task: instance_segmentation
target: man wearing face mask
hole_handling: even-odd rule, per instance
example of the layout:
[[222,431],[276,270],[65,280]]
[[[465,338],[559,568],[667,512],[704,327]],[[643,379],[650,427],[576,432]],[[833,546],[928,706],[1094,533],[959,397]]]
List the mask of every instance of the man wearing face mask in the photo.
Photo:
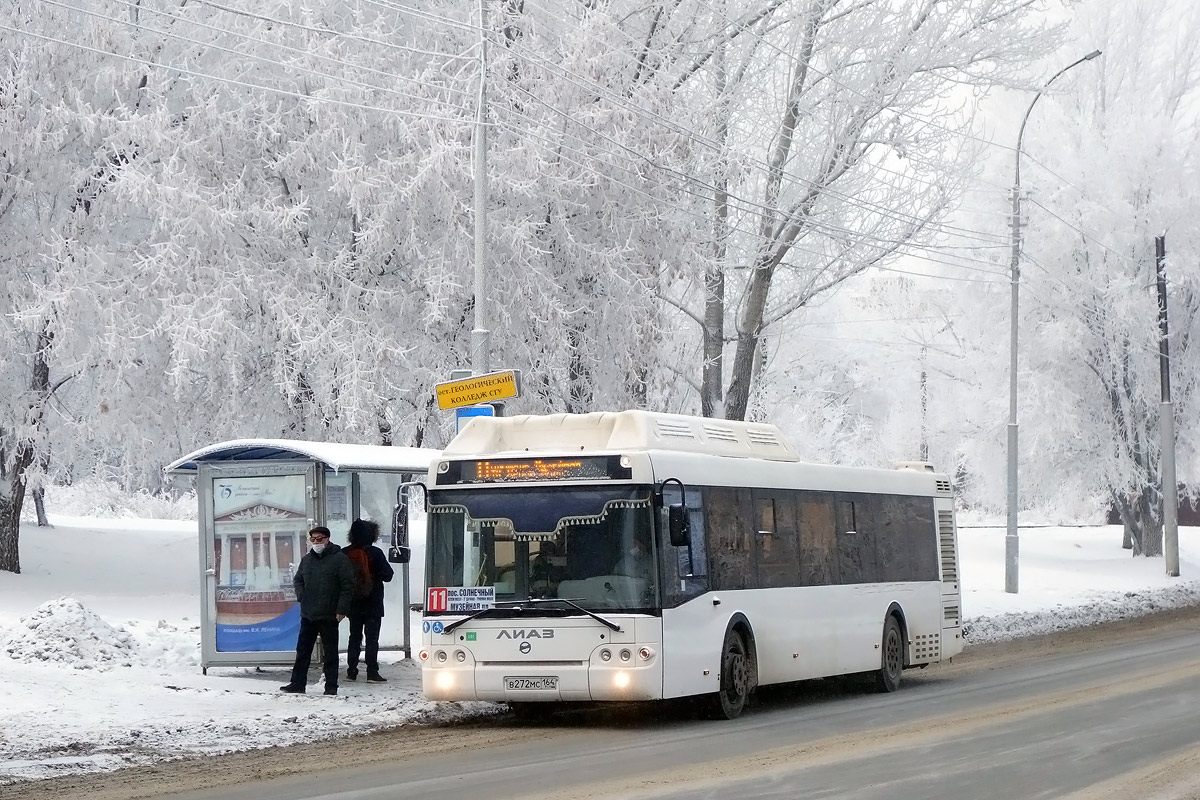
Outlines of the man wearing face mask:
[[295,661],[289,683],[279,688],[286,693],[305,693],[309,666],[315,641],[320,638],[323,650],[323,666],[326,695],[337,695],[339,659],[338,650],[338,626],[348,613],[353,599],[354,569],[349,559],[337,544],[331,543],[329,528],[317,526],[309,531],[310,551],[303,556],[295,573],[293,583],[301,614]]

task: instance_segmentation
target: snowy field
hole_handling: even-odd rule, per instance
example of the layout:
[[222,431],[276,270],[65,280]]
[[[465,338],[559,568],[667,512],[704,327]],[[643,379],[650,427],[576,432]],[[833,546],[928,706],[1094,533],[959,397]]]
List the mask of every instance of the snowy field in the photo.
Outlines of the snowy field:
[[[348,735],[368,730],[500,712],[496,704],[427,702],[419,696],[419,671],[397,653],[381,655],[386,684],[342,683],[338,697],[281,695],[277,689],[288,677],[286,668],[214,668],[202,676],[199,664],[199,586],[196,523],[185,521],[51,516],[52,529],[22,526],[22,575],[0,573],[0,785],[70,773],[106,770],[198,754],[213,754]],[[1004,593],[1004,528],[966,527],[959,530],[967,645],[1139,615],[1168,607],[1200,605],[1200,528],[1180,529],[1181,578],[1166,578],[1162,559],[1134,559],[1120,547],[1121,531],[1114,527],[1021,529],[1020,594]]]

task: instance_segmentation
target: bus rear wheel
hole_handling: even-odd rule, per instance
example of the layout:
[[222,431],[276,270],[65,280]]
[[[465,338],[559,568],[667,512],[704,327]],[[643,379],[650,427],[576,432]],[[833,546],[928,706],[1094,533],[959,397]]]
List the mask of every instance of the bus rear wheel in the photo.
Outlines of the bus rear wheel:
[[753,684],[751,662],[743,635],[735,630],[730,630],[726,634],[722,649],[719,680],[720,687],[715,697],[711,702],[710,715],[714,718],[732,720],[741,715],[747,703]]
[[881,647],[881,665],[876,678],[876,687],[879,692],[894,692],[900,687],[901,675],[904,665],[904,647],[903,638],[900,626],[895,616],[889,614],[886,618],[883,629]]

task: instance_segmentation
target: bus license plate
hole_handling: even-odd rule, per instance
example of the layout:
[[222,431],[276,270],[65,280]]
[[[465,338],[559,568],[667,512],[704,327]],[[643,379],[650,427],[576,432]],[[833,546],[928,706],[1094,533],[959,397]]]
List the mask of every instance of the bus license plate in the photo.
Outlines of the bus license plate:
[[540,676],[538,677],[504,677],[506,690],[512,691],[535,690],[557,690],[558,676]]

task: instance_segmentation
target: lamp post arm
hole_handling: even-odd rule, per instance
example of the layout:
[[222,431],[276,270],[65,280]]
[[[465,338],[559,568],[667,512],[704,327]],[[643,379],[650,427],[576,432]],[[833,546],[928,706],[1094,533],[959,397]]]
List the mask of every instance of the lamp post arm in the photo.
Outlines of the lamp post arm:
[[1020,183],[1020,159],[1023,143],[1023,139],[1027,123],[1037,102],[1053,82],[1063,74],[1074,67],[1084,62],[1096,58],[1101,55],[1102,51],[1098,49],[1091,52],[1062,68],[1047,80],[1031,101],[1022,119],[1018,135],[1015,156],[1015,177],[1014,184],[1019,191]]

